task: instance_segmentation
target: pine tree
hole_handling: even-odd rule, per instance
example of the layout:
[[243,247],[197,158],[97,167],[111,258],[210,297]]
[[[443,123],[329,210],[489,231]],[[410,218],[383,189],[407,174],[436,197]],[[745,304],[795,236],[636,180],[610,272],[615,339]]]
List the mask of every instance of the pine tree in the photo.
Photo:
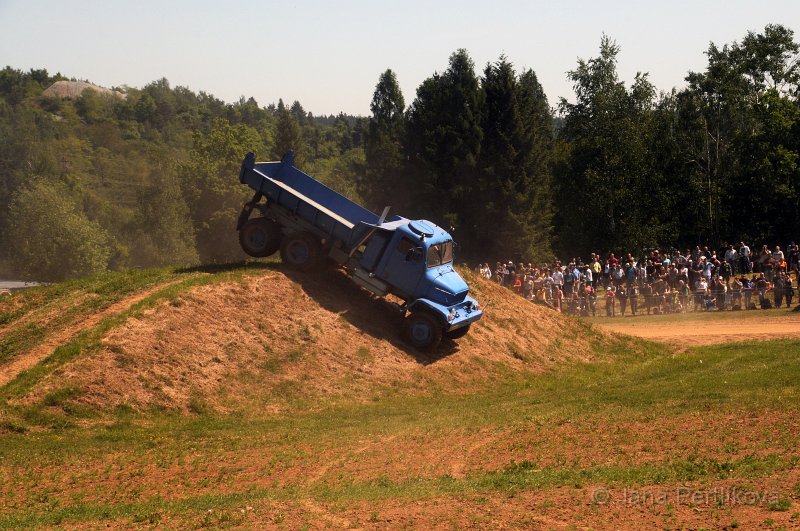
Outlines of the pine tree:
[[371,114],[365,148],[367,167],[366,179],[362,186],[362,194],[367,198],[373,210],[380,210],[383,206],[391,205],[394,211],[402,210],[410,201],[410,187],[407,179],[402,142],[405,128],[404,99],[393,70],[387,69],[380,77],[375,89],[371,106]]
[[417,95],[408,112],[408,149],[417,189],[422,199],[416,203],[426,214],[436,213],[441,224],[454,228],[454,235],[468,255],[474,247],[476,223],[477,167],[483,136],[481,125],[484,98],[474,68],[474,64],[465,50],[461,49],[451,55],[448,68],[443,74],[436,74],[424,81],[417,91]]
[[277,120],[275,136],[275,142],[272,153],[273,159],[280,160],[289,150],[294,151],[295,157],[295,166],[302,167],[305,161],[304,143],[301,129],[296,118],[284,105],[282,100],[279,100],[277,112]]
[[502,56],[497,62],[486,66],[482,84],[486,99],[483,120],[484,139],[481,151],[481,197],[485,204],[485,217],[493,222],[479,226],[479,240],[486,253],[497,256],[501,252],[514,255],[515,259],[548,259],[551,253],[550,246],[551,205],[550,188],[550,157],[552,141],[547,102],[533,72],[529,70],[518,79],[511,64]]

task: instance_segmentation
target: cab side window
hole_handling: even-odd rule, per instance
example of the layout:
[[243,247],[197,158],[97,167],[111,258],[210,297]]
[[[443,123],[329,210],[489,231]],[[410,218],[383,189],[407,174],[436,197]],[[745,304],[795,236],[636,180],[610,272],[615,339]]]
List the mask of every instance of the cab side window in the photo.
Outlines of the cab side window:
[[405,255],[417,246],[410,240],[406,238],[402,238],[399,242],[397,247],[397,251]]

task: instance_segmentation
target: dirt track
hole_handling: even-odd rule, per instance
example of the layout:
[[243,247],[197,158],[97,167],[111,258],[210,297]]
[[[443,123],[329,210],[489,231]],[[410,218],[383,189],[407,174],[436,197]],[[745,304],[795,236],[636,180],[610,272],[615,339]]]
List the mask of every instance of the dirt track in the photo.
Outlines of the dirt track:
[[737,312],[736,316],[722,315],[717,319],[695,320],[691,319],[676,321],[669,316],[660,317],[620,318],[612,322],[596,323],[602,328],[613,332],[622,333],[671,344],[690,346],[753,340],[766,340],[780,338],[800,338],[800,313],[766,314],[754,314],[750,312]]

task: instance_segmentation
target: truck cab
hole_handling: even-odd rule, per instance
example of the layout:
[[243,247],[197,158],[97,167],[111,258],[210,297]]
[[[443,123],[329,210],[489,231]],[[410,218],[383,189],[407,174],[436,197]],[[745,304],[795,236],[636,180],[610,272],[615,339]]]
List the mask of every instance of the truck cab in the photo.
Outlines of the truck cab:
[[425,346],[429,342],[437,343],[442,337],[457,338],[466,334],[472,322],[477,321],[483,313],[476,301],[468,295],[468,286],[453,267],[454,249],[455,245],[449,233],[430,221],[401,219],[382,224],[379,229],[368,241],[359,259],[359,264],[367,270],[371,278],[378,279],[390,287],[386,290],[404,300],[410,314],[406,336],[416,346]]

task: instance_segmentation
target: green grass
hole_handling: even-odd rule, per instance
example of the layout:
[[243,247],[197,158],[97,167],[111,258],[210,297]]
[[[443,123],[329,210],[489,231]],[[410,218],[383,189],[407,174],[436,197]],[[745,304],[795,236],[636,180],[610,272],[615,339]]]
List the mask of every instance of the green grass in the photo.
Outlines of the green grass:
[[[553,429],[565,422],[603,426],[611,430],[630,420],[657,420],[685,414],[720,415],[731,413],[796,410],[800,396],[800,359],[792,353],[800,351],[798,340],[697,348],[676,357],[663,351],[663,347],[647,344],[637,351],[618,350],[613,361],[573,365],[466,396],[390,397],[367,404],[346,404],[283,417],[247,417],[213,414],[199,401],[190,417],[154,412],[140,415],[118,410],[110,424],[78,428],[73,423],[51,432],[8,433],[0,438],[1,466],[13,489],[29,489],[31,496],[44,496],[40,486],[50,474],[66,482],[72,473],[77,486],[97,479],[82,464],[107,460],[111,468],[134,476],[147,473],[150,467],[192,462],[205,467],[223,453],[262,449],[273,455],[271,467],[313,466],[320,452],[339,449],[344,456],[357,442],[399,434],[412,438],[447,438],[464,430]],[[568,461],[544,466],[534,461],[508,462],[504,467],[473,472],[458,480],[450,476],[418,476],[396,481],[375,470],[373,479],[349,479],[315,484],[287,481],[271,489],[244,484],[227,494],[209,495],[200,493],[180,499],[148,497],[131,501],[123,485],[117,502],[59,504],[51,507],[44,502],[19,503],[16,510],[0,515],[0,527],[21,527],[123,519],[147,522],[167,513],[197,519],[210,509],[225,511],[260,500],[283,502],[307,498],[329,503],[348,503],[392,499],[419,499],[594,484],[625,486],[726,479],[755,479],[798,467],[798,457],[773,446],[772,450],[738,457],[724,455],[675,457],[643,463],[582,466]],[[40,415],[66,402],[75,390],[66,387],[44,398]],[[800,434],[790,433],[783,445],[795,448],[800,442]],[[31,461],[39,464],[36,470],[23,472]],[[783,501],[772,510],[787,510]]]

